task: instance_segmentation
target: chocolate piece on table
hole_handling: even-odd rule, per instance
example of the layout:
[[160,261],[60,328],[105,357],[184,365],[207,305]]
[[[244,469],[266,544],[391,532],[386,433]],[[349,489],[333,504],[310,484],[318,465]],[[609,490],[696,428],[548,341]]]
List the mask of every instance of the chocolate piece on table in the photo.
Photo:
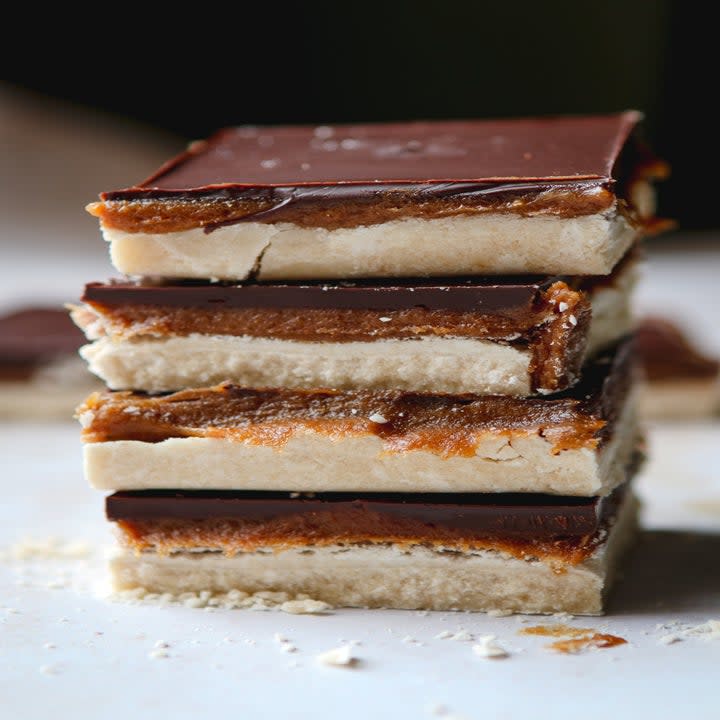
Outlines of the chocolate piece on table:
[[243,386],[328,387],[347,389],[397,389],[420,392],[528,395],[561,391],[576,382],[584,359],[631,331],[629,297],[635,274],[634,257],[627,258],[601,283],[592,278],[525,277],[446,278],[435,280],[358,281],[341,283],[285,284],[247,283],[242,285],[186,283],[160,286],[118,281],[108,284],[93,283],[85,287],[83,307],[75,309],[73,316],[95,342],[81,351],[93,372],[103,378],[111,389],[133,389],[156,393],[229,381]]
[[605,495],[625,478],[623,469],[636,449],[638,434],[630,392],[633,380],[631,345],[625,342],[615,352],[602,355],[584,368],[583,379],[572,389],[556,396],[540,398],[470,395],[428,395],[389,391],[384,392],[242,388],[229,384],[157,396],[129,392],[101,393],[90,396],[78,412],[83,427],[87,478],[96,488],[122,490],[155,489],[242,489],[304,491],[481,492],[543,492],[565,495]]
[[640,410],[644,417],[654,419],[687,419],[708,417],[720,411],[720,362],[702,354],[684,334],[681,328],[667,319],[658,317],[647,317],[640,322],[637,329],[637,344],[639,359],[645,380],[640,395]]
[[25,308],[0,317],[0,417],[17,419],[70,418],[79,398],[99,386],[87,371],[77,352],[84,340],[83,334],[71,321],[66,311],[52,308]]
[[635,130],[641,116],[634,111],[611,115],[528,119],[431,122],[323,127],[230,128],[195,144],[138,186],[106,193],[88,209],[99,218],[116,268],[127,274],[241,280],[252,274],[263,280],[289,279],[519,273],[607,274],[652,220],[654,202],[649,180],[664,175],[665,169],[638,140]]

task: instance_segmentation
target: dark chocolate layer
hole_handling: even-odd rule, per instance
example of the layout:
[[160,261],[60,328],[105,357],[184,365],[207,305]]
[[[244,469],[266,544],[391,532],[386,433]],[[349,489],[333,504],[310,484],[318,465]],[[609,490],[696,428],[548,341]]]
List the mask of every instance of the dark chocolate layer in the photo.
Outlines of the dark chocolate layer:
[[610,181],[620,153],[640,117],[636,112],[611,115],[530,119],[424,122],[326,127],[227,128],[205,142],[196,143],[138,186],[102,195],[105,200],[202,194],[225,197],[251,191],[256,199],[258,188],[301,187],[321,202],[331,186],[347,197],[377,193],[379,186],[400,186],[420,184],[418,190],[430,195],[463,194],[487,187],[590,180]]
[[364,493],[319,493],[309,497],[280,492],[197,491],[193,492],[159,491],[117,492],[105,499],[108,520],[170,520],[238,519],[254,522],[264,522],[283,517],[329,513],[335,515],[366,513],[382,515],[389,520],[397,518],[432,526],[517,537],[549,537],[586,535],[597,531],[602,511],[609,499],[523,494],[480,494],[464,493],[442,494]]
[[191,282],[187,281],[171,285],[151,285],[120,281],[109,283],[91,283],[85,286],[83,301],[109,307],[132,305],[156,305],[176,307],[322,309],[401,310],[415,308],[432,310],[471,311],[487,313],[510,313],[520,311],[531,311],[540,291],[550,286],[557,279],[550,276],[525,277],[485,277],[434,279],[394,279],[389,284],[387,279],[336,283],[291,283],[277,284],[252,282],[241,284]]

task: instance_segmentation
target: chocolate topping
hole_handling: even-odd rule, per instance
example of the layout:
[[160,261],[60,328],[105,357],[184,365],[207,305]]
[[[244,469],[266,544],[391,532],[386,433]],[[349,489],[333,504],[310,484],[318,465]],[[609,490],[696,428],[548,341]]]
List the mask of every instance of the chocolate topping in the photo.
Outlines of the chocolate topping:
[[200,491],[188,492],[166,491],[142,491],[138,492],[117,492],[105,499],[108,520],[156,520],[163,519],[200,520],[216,518],[265,522],[285,516],[330,513],[334,515],[361,512],[381,515],[390,520],[397,518],[424,524],[493,535],[524,537],[582,536],[596,532],[606,505],[613,505],[609,498],[566,497],[536,494],[483,494],[463,493],[441,494],[371,493],[318,493],[312,496],[292,497],[289,493],[252,491]]
[[302,197],[322,202],[327,192],[339,193],[348,198],[390,189],[419,184],[418,191],[426,195],[462,194],[500,185],[546,184],[565,181],[611,181],[614,167],[622,149],[640,117],[638,113],[628,112],[615,115],[501,120],[426,122],[326,127],[227,128],[205,142],[196,143],[141,184],[130,189],[102,194],[105,200],[175,196],[193,193],[226,197],[248,194],[252,198],[274,197],[257,190],[276,187],[303,188]]
[[67,312],[61,309],[34,308],[18,311],[0,318],[0,364],[37,364],[61,355],[69,355],[74,353],[86,342],[83,334],[72,322]]

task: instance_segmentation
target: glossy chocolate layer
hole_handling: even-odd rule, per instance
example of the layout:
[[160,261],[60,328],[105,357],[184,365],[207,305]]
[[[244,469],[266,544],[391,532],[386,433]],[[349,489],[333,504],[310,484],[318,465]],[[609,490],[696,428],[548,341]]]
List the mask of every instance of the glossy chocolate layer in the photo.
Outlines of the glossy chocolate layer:
[[134,392],[98,393],[90,396],[78,411],[83,420],[85,442],[124,440],[156,442],[175,437],[202,437],[223,438],[280,448],[296,433],[310,431],[335,438],[374,435],[380,437],[389,453],[423,449],[444,456],[474,456],[480,434],[487,432],[510,435],[514,432],[542,433],[559,451],[581,447],[594,448],[609,438],[633,379],[631,343],[625,342],[613,353],[600,356],[586,367],[581,381],[572,389],[551,397],[476,396],[428,395],[390,391],[385,392],[240,388],[229,384],[151,397]]
[[679,327],[666,319],[657,317],[644,318],[637,328],[637,344],[640,362],[645,375],[650,381],[704,379],[715,377],[720,373],[720,362],[703,355],[690,342]]
[[319,493],[309,497],[280,492],[145,491],[141,492],[117,492],[105,499],[108,520],[143,520],[174,519],[189,520],[234,518],[254,522],[263,522],[285,516],[331,514],[335,515],[365,513],[378,514],[390,519],[407,519],[432,526],[439,525],[453,529],[521,537],[547,537],[584,535],[592,533],[597,529],[603,507],[608,499],[520,494],[485,494],[455,493],[451,494],[351,493]]
[[151,285],[122,281],[87,284],[82,298],[83,302],[108,307],[131,305],[154,305],[170,307],[255,308],[299,309],[403,310],[410,309],[465,311],[499,314],[531,311],[540,291],[547,288],[557,279],[549,276],[513,277],[475,277],[471,278],[421,279],[366,280],[340,283],[295,283],[277,284],[252,282],[241,284],[191,282],[187,281],[171,285]]
[[[491,210],[524,214],[552,214],[569,217],[602,212],[614,204],[616,180],[623,197],[633,181],[644,173],[637,166],[649,167],[651,161],[638,159],[638,147],[628,141],[641,116],[628,112],[614,115],[503,120],[428,122],[327,127],[228,128],[204,142],[196,143],[138,186],[101,194],[102,203],[89,207],[107,226],[131,232],[170,232],[197,227],[212,228],[241,221],[273,222],[286,221],[305,226],[332,228],[378,223],[402,217],[440,217]],[[626,144],[633,159],[619,159]]]
[[[395,186],[416,183],[436,188],[430,192],[444,193],[472,191],[477,183],[512,184],[591,180],[611,180],[614,166],[629,135],[641,117],[635,112],[612,115],[504,120],[455,121],[313,127],[228,128],[217,133],[210,140],[194,144],[139,185],[127,190],[103,194],[104,199],[162,196],[201,190],[207,193],[273,187],[307,187],[318,193],[325,186],[340,186],[340,192],[351,196],[357,184],[366,192],[377,184]],[[446,183],[468,183],[467,187],[447,187]]]

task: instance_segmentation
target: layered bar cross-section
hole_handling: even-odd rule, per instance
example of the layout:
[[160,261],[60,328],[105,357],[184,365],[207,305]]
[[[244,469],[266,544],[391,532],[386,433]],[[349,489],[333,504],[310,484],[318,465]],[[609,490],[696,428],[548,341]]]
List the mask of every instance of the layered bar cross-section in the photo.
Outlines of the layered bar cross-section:
[[636,504],[625,484],[605,498],[567,498],[533,494],[509,495],[451,494],[447,495],[327,493],[305,497],[287,493],[237,492],[120,492],[107,498],[107,517],[116,524],[123,548],[112,561],[113,580],[118,590],[140,586],[155,592],[279,590],[292,593],[306,593],[335,605],[382,607],[549,612],[598,613],[611,580],[616,559],[634,529]]
[[229,381],[247,387],[327,388],[412,391],[417,392],[529,395],[562,391],[577,381],[583,361],[631,330],[629,300],[636,264],[631,255],[607,278],[514,277],[429,280],[360,281],[337,284],[225,284],[193,283],[158,285],[124,282],[88,285],[74,317],[94,342],[81,351],[91,369],[113,389],[166,392]]

